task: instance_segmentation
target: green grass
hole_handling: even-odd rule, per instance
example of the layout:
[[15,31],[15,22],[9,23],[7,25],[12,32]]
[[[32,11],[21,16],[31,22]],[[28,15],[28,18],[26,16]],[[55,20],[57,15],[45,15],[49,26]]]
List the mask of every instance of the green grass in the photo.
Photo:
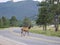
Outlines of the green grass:
[[55,36],[60,37],[60,30],[56,32],[53,30],[48,30],[44,31],[40,29],[36,28],[37,29],[32,28],[30,31],[30,32],[39,34],[43,34],[49,36]]
[[0,28],[0,30],[7,29],[5,28]]
[[60,37],[60,31],[56,31],[58,32],[47,30],[48,31],[38,30],[30,30],[30,32],[39,34],[43,34],[49,36],[55,36]]

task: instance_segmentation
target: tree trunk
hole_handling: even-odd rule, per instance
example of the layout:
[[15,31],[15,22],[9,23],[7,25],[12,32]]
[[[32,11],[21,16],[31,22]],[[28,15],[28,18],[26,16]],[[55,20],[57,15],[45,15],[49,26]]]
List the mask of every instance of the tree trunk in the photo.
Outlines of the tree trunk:
[[58,30],[58,25],[55,25],[55,32],[59,31]]
[[47,25],[43,25],[43,30],[46,31],[47,29]]
[[55,19],[55,29],[56,33],[58,30],[58,26],[59,22],[58,19]]
[[44,25],[43,26],[43,30],[45,30]]
[[44,28],[45,26],[45,32],[47,29],[47,25],[45,23]]

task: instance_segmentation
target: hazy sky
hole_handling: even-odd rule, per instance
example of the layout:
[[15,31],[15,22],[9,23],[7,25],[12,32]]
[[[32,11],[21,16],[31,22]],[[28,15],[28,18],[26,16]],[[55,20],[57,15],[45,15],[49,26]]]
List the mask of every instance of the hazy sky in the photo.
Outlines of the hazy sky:
[[[9,1],[11,0],[0,0],[0,2],[4,2]],[[23,0],[13,0],[14,2],[21,1]],[[33,0],[36,1],[43,1],[41,0]]]

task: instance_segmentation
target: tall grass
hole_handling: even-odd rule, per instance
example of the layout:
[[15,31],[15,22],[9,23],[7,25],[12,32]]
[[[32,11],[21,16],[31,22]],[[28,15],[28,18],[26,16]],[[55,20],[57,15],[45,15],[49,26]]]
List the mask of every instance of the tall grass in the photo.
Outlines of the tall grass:
[[51,28],[51,27],[46,30],[47,31],[42,30],[42,27],[36,27],[36,26],[32,28],[31,27],[30,32],[39,34],[43,34],[49,36],[55,36],[60,37],[60,30],[59,30],[56,32],[55,33],[54,28]]

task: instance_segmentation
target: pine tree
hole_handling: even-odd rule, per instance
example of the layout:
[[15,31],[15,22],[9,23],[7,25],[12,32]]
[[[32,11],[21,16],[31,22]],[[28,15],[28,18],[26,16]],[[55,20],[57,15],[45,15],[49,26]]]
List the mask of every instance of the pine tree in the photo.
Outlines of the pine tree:
[[36,21],[37,24],[39,25],[43,25],[43,30],[47,30],[47,24],[51,23],[53,19],[53,13],[52,15],[49,9],[49,3],[46,1],[44,1],[40,3],[39,6],[40,6],[39,11],[38,17]]
[[1,18],[0,20],[0,28],[4,27],[3,26],[3,22]]
[[28,17],[25,17],[23,20],[23,26],[29,27],[27,26],[32,26],[31,21]]
[[9,27],[9,21],[6,17],[2,16],[1,20],[2,24],[2,27]]
[[10,20],[10,26],[18,26],[18,21],[16,17],[14,16],[12,16]]

